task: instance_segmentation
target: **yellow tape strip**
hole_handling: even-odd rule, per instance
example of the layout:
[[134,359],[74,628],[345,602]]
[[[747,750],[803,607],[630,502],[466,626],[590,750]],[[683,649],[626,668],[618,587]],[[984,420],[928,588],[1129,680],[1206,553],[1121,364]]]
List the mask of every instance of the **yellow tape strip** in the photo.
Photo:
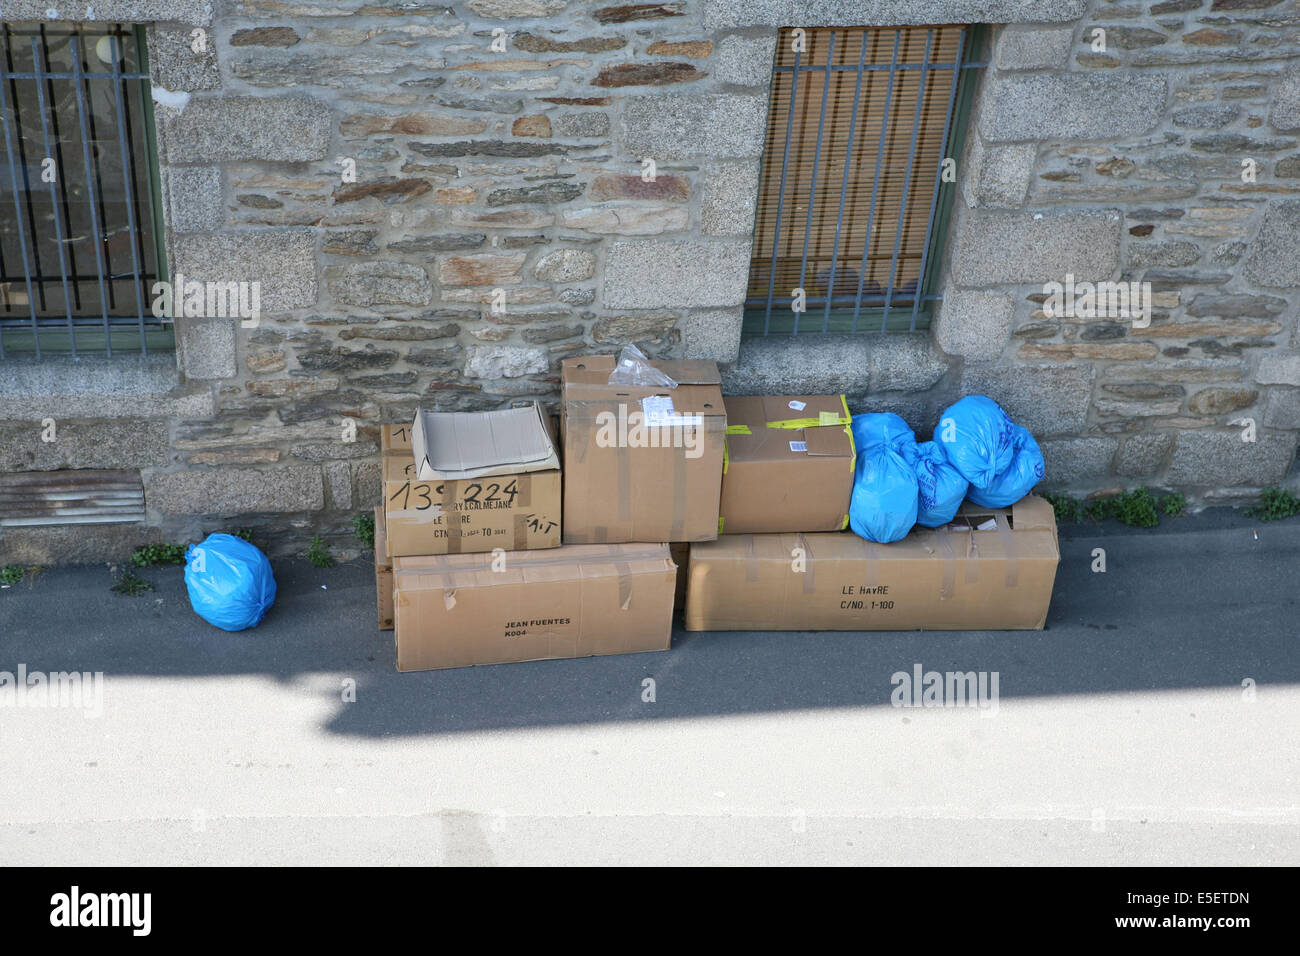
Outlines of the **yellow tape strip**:
[[718,533],[722,535],[724,528],[724,517],[719,515],[718,526]]
[[726,475],[729,469],[729,450],[725,435],[724,434],[723,449],[723,474]]
[[811,417],[805,418],[766,422],[766,428],[773,428],[791,430],[832,425],[847,425],[851,423],[851,418],[844,417],[835,413],[824,412],[815,418]]
[[[845,419],[848,421],[844,429],[849,438],[851,451],[850,468],[851,473],[856,473],[856,446],[851,427],[852,417],[849,412],[845,395],[841,394],[840,396]],[[845,526],[847,527],[848,518],[846,514],[845,521]]]
[[739,424],[737,425],[730,425],[726,427],[726,435],[751,435],[752,433],[748,425]]

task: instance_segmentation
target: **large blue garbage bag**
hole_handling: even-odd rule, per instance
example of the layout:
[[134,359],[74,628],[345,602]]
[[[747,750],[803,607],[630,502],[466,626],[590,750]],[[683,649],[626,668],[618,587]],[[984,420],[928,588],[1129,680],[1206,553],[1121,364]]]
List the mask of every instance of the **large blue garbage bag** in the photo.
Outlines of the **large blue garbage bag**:
[[189,546],[186,553],[185,581],[192,607],[198,615],[217,627],[230,631],[242,630],[258,625],[276,599],[276,585],[269,560],[257,547],[237,537],[222,532],[209,535],[201,544]]
[[851,425],[857,450],[856,474],[849,509],[849,519],[852,530],[868,540],[887,544],[905,537],[916,522],[918,509],[918,483],[913,463],[917,453],[914,433],[898,415],[891,413],[856,415]]
[[944,411],[934,434],[934,440],[943,450],[948,460],[973,487],[984,488],[1010,466],[1014,450],[1012,443],[1014,425],[1007,413],[993,400],[979,395],[964,397]]
[[969,484],[948,460],[944,452],[934,441],[918,443],[914,467],[918,482],[919,498],[917,522],[923,526],[935,527],[951,522],[967,493]]
[[1043,456],[1035,439],[1029,431],[1018,425],[1014,425],[1012,442],[1014,453],[1010,465],[995,477],[990,484],[982,488],[970,487],[968,497],[977,504],[984,507],[1008,507],[1027,495],[1043,478],[1045,469]]

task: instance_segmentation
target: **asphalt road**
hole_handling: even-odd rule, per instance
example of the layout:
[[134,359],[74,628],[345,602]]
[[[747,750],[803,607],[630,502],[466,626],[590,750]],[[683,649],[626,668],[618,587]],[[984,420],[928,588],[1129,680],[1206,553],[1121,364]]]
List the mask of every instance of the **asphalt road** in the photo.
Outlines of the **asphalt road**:
[[[669,653],[396,674],[391,633],[374,629],[373,571],[364,560],[321,571],[300,562],[277,563],[280,598],[256,630],[231,635],[208,626],[190,611],[179,568],[150,569],[157,590],[132,599],[109,592],[114,575],[104,567],[55,569],[0,593],[0,670],[104,672],[102,710],[0,708],[0,858],[11,864],[268,863],[911,863],[1276,864],[1300,862],[1300,612],[1300,520],[1254,526],[1237,514],[1213,512],[1137,532],[1112,524],[1062,529],[1063,554],[1047,629],[1041,632],[765,633],[676,634]],[[996,709],[907,709],[890,706],[892,673],[923,669],[999,672]],[[1095,547],[1106,548],[1107,572],[1090,571]],[[644,678],[654,678],[655,701],[643,701]]]

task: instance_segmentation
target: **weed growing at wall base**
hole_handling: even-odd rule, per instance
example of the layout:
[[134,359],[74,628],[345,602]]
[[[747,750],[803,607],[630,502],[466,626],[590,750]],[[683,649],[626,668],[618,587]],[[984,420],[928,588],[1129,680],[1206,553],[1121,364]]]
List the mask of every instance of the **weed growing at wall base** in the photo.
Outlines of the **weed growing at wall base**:
[[1300,514],[1300,498],[1288,490],[1275,487],[1263,490],[1260,503],[1247,509],[1244,514],[1262,521],[1280,520]]
[[181,544],[173,544],[161,543],[139,547],[131,556],[131,564],[137,567],[146,567],[165,564],[184,564],[186,546]]
[[15,564],[8,564],[0,568],[0,587],[11,587],[30,577],[35,577],[41,570],[40,566],[26,566]]
[[1159,523],[1159,513],[1171,519],[1181,516],[1186,510],[1186,499],[1180,492],[1158,497],[1144,487],[1106,498],[1097,498],[1085,503],[1067,495],[1047,493],[1043,496],[1052,504],[1058,523],[1079,523],[1086,519],[1096,523],[1112,518],[1132,527],[1156,527]]
[[139,576],[133,571],[128,569],[123,572],[110,590],[121,595],[134,597],[149,591],[155,590],[155,584]]
[[326,568],[334,566],[335,562],[334,558],[329,554],[328,547],[318,534],[312,540],[305,554],[306,558],[316,568]]
[[354,536],[370,550],[374,550],[375,517],[372,512],[366,512],[353,517],[353,524]]

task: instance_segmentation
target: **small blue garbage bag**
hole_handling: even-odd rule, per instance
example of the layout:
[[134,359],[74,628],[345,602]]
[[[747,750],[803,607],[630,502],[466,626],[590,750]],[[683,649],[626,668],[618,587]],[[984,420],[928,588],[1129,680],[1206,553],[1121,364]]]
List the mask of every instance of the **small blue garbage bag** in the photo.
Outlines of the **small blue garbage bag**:
[[269,560],[257,547],[237,537],[222,532],[209,535],[201,544],[189,546],[186,553],[185,582],[193,610],[209,623],[228,631],[238,631],[258,625],[276,599],[276,585]]
[[898,415],[891,413],[856,415],[851,424],[857,451],[856,473],[849,509],[849,519],[852,530],[865,539],[882,543],[897,541],[906,536],[916,522],[918,509],[918,483],[913,463],[917,453],[914,433]]
[[1010,466],[1014,450],[1012,443],[1014,425],[1007,413],[994,401],[984,396],[963,397],[943,412],[933,437],[950,462],[972,487],[984,488]]
[[1013,425],[1013,458],[1007,469],[997,475],[989,485],[983,488],[971,487],[968,495],[971,500],[983,507],[1008,507],[1027,495],[1043,478],[1045,469],[1043,456],[1032,434],[1026,429],[1018,425]]
[[918,443],[915,464],[915,470],[918,482],[919,500],[917,522],[923,526],[936,527],[951,522],[968,491],[969,484],[948,460],[944,452],[934,441]]

